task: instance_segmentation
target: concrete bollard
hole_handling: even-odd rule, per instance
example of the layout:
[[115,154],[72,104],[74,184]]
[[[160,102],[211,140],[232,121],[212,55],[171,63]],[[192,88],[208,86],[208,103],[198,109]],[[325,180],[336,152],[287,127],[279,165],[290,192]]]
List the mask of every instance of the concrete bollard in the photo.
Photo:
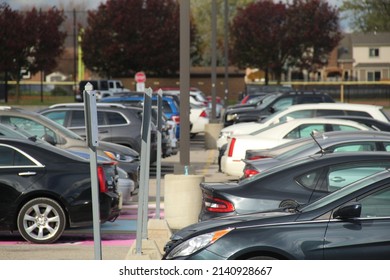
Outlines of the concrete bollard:
[[201,210],[202,196],[199,184],[204,182],[204,176],[198,175],[183,175],[167,174],[164,178],[164,216],[170,228],[177,230],[194,223],[198,223],[198,216]]
[[217,141],[219,137],[220,131],[222,130],[223,126],[223,124],[221,123],[210,123],[205,125],[205,148],[208,149],[216,149],[217,147]]

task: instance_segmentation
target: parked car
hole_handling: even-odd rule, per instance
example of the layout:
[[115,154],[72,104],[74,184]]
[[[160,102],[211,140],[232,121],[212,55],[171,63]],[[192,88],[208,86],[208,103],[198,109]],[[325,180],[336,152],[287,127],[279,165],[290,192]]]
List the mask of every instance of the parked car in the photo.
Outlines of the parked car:
[[125,89],[121,81],[119,80],[108,80],[103,79],[99,80],[83,80],[79,82],[78,88],[76,92],[75,93],[75,101],[82,102],[83,100],[83,93],[85,89],[85,86],[89,83],[92,85],[93,89],[96,93],[97,99],[99,99],[110,96],[114,95],[114,94],[119,92],[128,91],[128,89]]
[[390,122],[387,122],[368,117],[360,116],[343,115],[341,116],[326,116],[326,118],[330,118],[343,119],[354,121],[365,125],[373,129],[373,130],[390,132]]
[[[173,98],[169,97],[162,97],[162,110],[165,116],[176,123],[176,138],[179,139],[180,137],[180,109],[179,105]],[[144,99],[144,95],[131,94],[129,95],[123,95],[121,96],[104,98],[100,100],[100,103],[114,103],[121,104],[125,106],[137,106],[142,108]],[[157,103],[157,96],[152,96],[152,106],[156,107]]]
[[[44,140],[54,146],[64,149],[89,152],[88,144],[85,139],[61,125],[36,112],[18,108],[6,106],[0,106],[0,123],[20,128],[22,130],[26,131],[28,134]],[[140,163],[139,153],[128,147],[104,141],[99,141],[99,145],[97,148],[97,153],[102,156],[106,156],[118,162],[118,166],[126,171],[130,177],[136,184],[136,188],[138,188],[138,171]]]
[[317,104],[300,104],[291,106],[278,113],[275,113],[260,121],[256,122],[239,123],[226,127],[221,130],[219,138],[217,141],[217,146],[220,150],[227,142],[227,137],[235,135],[248,134],[268,126],[286,121],[290,119],[322,117],[347,115],[348,116],[361,116],[371,118],[388,123],[390,120],[389,116],[384,111],[383,106],[360,104],[338,103],[319,103]]
[[260,130],[249,135],[237,135],[230,139],[226,151],[221,160],[221,167],[223,172],[229,175],[242,177],[245,164],[242,160],[245,158],[246,151],[249,149],[265,149],[274,147],[291,141],[295,139],[309,137],[314,132],[342,131],[372,130],[366,126],[352,121],[335,119],[315,118],[306,119],[297,119],[267,127]]
[[390,237],[388,233],[390,229],[390,174],[388,169],[380,172],[335,191],[304,207],[280,209],[270,211],[209,220],[191,225],[178,231],[172,235],[170,241],[166,244],[163,259],[168,260],[178,259],[197,260],[255,260],[296,259],[317,260],[321,259],[330,260],[353,260],[357,259],[366,260],[388,260],[390,253]]
[[[92,207],[91,186],[90,165],[88,161],[61,149],[52,146],[45,143],[22,139],[0,138],[0,149],[1,153],[0,164],[0,225],[2,229],[11,231],[18,230],[25,240],[35,243],[53,243],[60,237],[65,229],[88,225],[92,225]],[[98,162],[100,220],[102,224],[107,221],[114,221],[121,212],[120,196],[117,191],[116,180],[117,175],[116,166],[111,161],[106,163]]]
[[[127,107],[120,104],[105,104],[97,103],[98,133],[99,141],[103,141],[118,144],[133,149],[140,154],[141,153],[142,109],[137,107]],[[62,103],[52,105],[38,112],[39,113],[72,131],[84,138],[86,137],[84,106],[82,103]],[[155,163],[157,156],[157,134],[155,126],[152,124],[151,131],[150,154],[150,163]]]
[[390,152],[372,152],[337,153],[329,154],[317,154],[301,158],[284,161],[266,171],[245,179],[237,183],[202,183],[203,203],[199,219],[201,220],[235,214],[244,214],[252,212],[262,211],[289,205],[300,205],[309,203],[324,195],[372,173],[390,167]]
[[351,152],[366,151],[390,151],[390,132],[368,131],[352,131],[350,132],[332,132],[318,133],[306,138],[294,140],[285,144],[270,149],[256,150],[247,150],[243,175],[246,178],[257,174],[275,166],[286,160],[291,160],[319,153]]
[[[131,179],[129,177],[126,171],[125,171],[119,167],[117,167],[117,174],[118,172],[117,181],[117,190],[119,194],[120,192],[122,203],[123,204],[129,204],[131,201],[132,195],[134,194],[135,190],[135,182]],[[90,159],[90,153],[88,153],[80,151],[76,151],[70,150],[69,152],[76,155],[88,160]],[[107,162],[113,161],[107,157],[99,156],[97,158],[98,161]]]
[[225,112],[223,118],[224,127],[232,125],[236,123],[256,121],[274,113],[282,110],[290,106],[298,104],[313,103],[334,103],[335,101],[328,94],[319,92],[303,92],[291,91],[289,92],[269,93],[253,108],[249,108],[245,106],[244,108],[228,108]]

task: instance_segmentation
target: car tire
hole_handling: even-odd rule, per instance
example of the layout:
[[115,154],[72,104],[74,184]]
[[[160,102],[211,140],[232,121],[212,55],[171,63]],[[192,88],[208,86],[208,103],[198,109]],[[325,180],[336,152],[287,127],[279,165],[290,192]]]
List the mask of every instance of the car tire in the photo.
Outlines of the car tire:
[[246,259],[249,260],[277,260],[277,259],[272,257],[266,256],[255,256],[257,257],[253,257]]
[[55,201],[49,198],[39,197],[41,198],[36,198],[29,201],[21,207],[17,219],[18,230],[24,239],[30,242],[40,244],[47,244],[55,242],[62,234],[65,228],[66,222],[66,218],[65,213],[61,206]]
[[280,203],[279,208],[295,208],[299,206],[299,203],[294,200],[284,200]]

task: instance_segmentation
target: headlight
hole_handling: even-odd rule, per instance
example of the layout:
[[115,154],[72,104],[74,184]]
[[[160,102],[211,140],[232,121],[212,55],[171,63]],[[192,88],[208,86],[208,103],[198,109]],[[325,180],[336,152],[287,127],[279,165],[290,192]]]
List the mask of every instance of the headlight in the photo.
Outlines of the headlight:
[[227,121],[233,121],[237,119],[237,114],[231,114],[233,115],[228,114],[226,118]]
[[107,155],[106,156],[113,160],[123,162],[132,162],[136,159],[134,157],[127,155],[126,155],[119,153],[107,151],[105,151],[103,152]]
[[190,255],[206,247],[207,246],[212,244],[226,234],[232,230],[234,229],[232,228],[228,228],[230,229],[226,229],[210,233],[200,235],[192,238],[184,242],[177,246],[171,251],[170,251],[166,257],[166,259],[171,259],[177,257]]

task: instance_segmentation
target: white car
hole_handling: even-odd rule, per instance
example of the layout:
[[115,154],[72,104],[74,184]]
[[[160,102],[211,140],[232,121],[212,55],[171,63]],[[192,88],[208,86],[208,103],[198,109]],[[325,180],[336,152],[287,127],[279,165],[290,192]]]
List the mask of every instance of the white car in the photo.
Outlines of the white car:
[[221,149],[223,145],[227,144],[227,138],[236,135],[249,134],[255,131],[271,125],[287,121],[288,119],[309,118],[336,115],[338,116],[343,115],[347,115],[364,116],[369,117],[386,122],[390,121],[389,117],[384,112],[384,108],[381,106],[361,104],[337,103],[316,103],[314,104],[300,104],[291,106],[284,110],[271,115],[259,122],[245,122],[236,124],[226,127],[221,130],[219,139],[217,141],[217,145],[218,149]]
[[202,106],[198,107],[200,106],[191,105],[189,118],[191,125],[190,134],[193,138],[196,134],[200,133],[204,133],[206,124],[210,123],[209,122],[209,116],[206,109]]
[[269,149],[296,139],[307,137],[313,132],[338,131],[372,130],[368,127],[353,121],[335,119],[315,118],[302,118],[270,126],[248,135],[237,135],[229,139],[227,148],[221,160],[221,168],[224,173],[228,175],[242,177],[245,164],[242,160],[245,156],[246,151],[250,149]]

